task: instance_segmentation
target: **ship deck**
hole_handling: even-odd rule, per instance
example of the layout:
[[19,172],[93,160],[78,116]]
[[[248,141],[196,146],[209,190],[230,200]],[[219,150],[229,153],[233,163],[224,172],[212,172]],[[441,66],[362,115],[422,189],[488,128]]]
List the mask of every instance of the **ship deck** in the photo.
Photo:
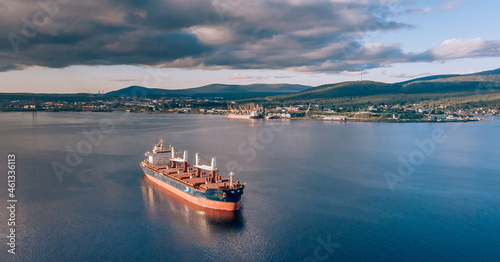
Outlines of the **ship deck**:
[[192,187],[204,190],[213,189],[223,188],[230,185],[230,179],[217,175],[217,179],[216,182],[206,183],[211,175],[209,172],[203,171],[201,173],[201,177],[196,177],[196,168],[192,167],[188,167],[187,172],[184,172],[184,167],[181,166],[177,167],[171,167],[168,165],[153,165],[145,164],[145,167],[154,171],[160,174],[164,175],[181,182]]
[[[200,185],[200,187],[202,187],[208,189],[215,189],[223,187],[224,185],[228,185],[229,179],[227,179],[220,182],[212,183]],[[220,179],[219,181],[221,181]]]

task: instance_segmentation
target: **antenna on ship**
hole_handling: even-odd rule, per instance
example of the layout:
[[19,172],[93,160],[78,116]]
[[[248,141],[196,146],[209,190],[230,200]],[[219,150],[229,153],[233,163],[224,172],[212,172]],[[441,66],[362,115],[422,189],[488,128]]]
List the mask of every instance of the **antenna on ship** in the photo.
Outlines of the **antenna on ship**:
[[213,172],[216,168],[216,157],[212,157],[211,165],[211,169]]
[[[171,159],[175,159],[175,147],[172,147],[171,150]],[[171,161],[172,165],[172,168],[176,168],[176,163],[177,165],[176,161]]]
[[218,178],[217,180],[216,169],[216,157],[212,157],[211,166],[211,178],[213,183],[217,182]]
[[187,172],[188,168],[188,150],[184,150],[183,161],[183,169],[184,167],[183,171],[186,172]]

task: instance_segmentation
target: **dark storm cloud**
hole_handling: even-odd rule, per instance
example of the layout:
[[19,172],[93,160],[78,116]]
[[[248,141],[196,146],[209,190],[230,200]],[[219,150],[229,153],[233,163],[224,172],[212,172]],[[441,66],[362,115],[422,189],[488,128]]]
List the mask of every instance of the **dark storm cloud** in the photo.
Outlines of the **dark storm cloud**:
[[187,0],[164,1],[140,0],[89,0],[85,1],[67,0],[43,0],[37,1],[8,0],[0,2],[0,21],[2,25],[0,32],[0,71],[20,69],[30,66],[61,68],[73,65],[116,65],[124,64],[187,68],[292,69],[300,71],[313,71],[332,72],[348,70],[360,70],[387,65],[396,62],[442,59],[443,51],[431,49],[421,54],[404,53],[397,44],[370,44],[366,34],[389,30],[397,30],[412,27],[408,24],[390,19],[395,10],[381,1],[356,0],[352,1],[274,0],[270,1],[256,0],[252,1],[234,0]]

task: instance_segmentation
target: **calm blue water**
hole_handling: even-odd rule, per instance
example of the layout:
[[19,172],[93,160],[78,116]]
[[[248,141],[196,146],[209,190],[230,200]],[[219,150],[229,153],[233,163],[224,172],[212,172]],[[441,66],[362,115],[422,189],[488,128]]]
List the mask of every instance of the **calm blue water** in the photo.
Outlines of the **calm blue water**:
[[[8,254],[6,245],[7,191],[6,175],[0,175],[0,211],[0,261],[334,261],[498,261],[500,257],[500,123],[497,119],[476,123],[445,124],[339,123],[308,121],[253,121],[231,120],[218,116],[155,114],[89,113],[38,113],[36,117],[29,113],[1,113],[0,118],[0,172],[6,174],[7,153],[17,153],[17,243],[15,256]],[[234,178],[247,183],[242,208],[238,213],[219,212],[198,208],[171,195],[144,179],[138,164],[160,137],[180,149],[189,149],[191,159],[197,151],[206,158],[216,156],[221,173],[225,175],[228,169],[237,171]],[[112,128],[101,128],[102,140],[96,134],[94,144],[81,132],[99,130],[99,121],[108,121]],[[79,149],[83,154],[79,163],[66,161],[69,151]],[[59,178],[51,165],[56,162],[69,168]],[[419,147],[415,140],[427,142],[427,153]],[[395,179],[391,190],[386,176]],[[399,171],[402,161],[407,164]]]

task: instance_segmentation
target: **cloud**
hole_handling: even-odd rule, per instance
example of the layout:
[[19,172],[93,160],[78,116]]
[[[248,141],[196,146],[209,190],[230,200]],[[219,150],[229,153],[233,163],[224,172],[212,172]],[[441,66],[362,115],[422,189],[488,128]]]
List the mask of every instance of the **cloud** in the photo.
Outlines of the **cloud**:
[[13,64],[8,64],[0,63],[0,72],[3,71],[20,70],[21,70],[23,69],[24,68]]
[[229,28],[221,26],[195,26],[190,28],[200,41],[205,44],[210,45],[222,45],[230,43],[233,39],[233,34]]
[[438,11],[446,11],[456,9],[462,6],[463,6],[463,4],[462,0],[450,0],[442,3],[438,6],[433,8],[427,6],[424,8],[409,8],[408,7],[407,12],[411,13],[420,14],[425,14]]
[[481,57],[485,57],[492,56],[490,57],[500,56],[500,40],[492,40],[486,41],[478,37],[479,38],[459,39],[449,39],[444,41],[439,45],[428,50],[422,54],[418,55],[419,59],[435,61],[433,60],[445,60],[461,58]]
[[117,82],[133,82],[142,80],[142,79],[126,78],[120,78],[116,79],[111,79],[108,81]]
[[253,75],[236,73],[232,75],[227,75],[226,74],[225,79],[232,80],[248,79],[261,80],[269,79],[271,77],[268,75]]
[[[143,0],[32,1],[24,0],[4,0],[2,4],[0,36],[0,71],[17,70],[34,66],[61,68],[77,65],[138,65],[157,67],[215,70],[224,69],[281,69],[293,71],[337,73],[345,71],[359,71],[400,62],[429,61],[463,57],[498,56],[498,41],[468,40],[454,39],[421,53],[407,53],[397,43],[364,43],[363,38],[367,32],[393,31],[413,27],[406,22],[393,20],[394,15],[400,12],[398,8],[412,2],[411,0],[335,0],[327,1],[305,0],[255,0],[251,1],[235,0],[167,0],[163,1]],[[453,8],[456,1],[451,1],[440,8]],[[39,4],[52,2],[52,6]]]
[[239,79],[250,79],[251,77],[251,76],[247,74],[242,74],[236,73],[232,75],[227,75],[226,74],[225,79],[232,79],[230,80]]
[[275,75],[274,78],[279,79],[284,79],[297,77],[295,75],[279,74],[277,75]]
[[340,75],[349,76],[360,76],[365,75],[370,73],[367,71],[344,71],[340,73]]
[[395,74],[391,75],[391,77],[396,78],[414,78],[427,76],[432,75],[431,73],[427,73],[415,74],[411,75],[413,74],[408,74],[402,73],[404,74]]

